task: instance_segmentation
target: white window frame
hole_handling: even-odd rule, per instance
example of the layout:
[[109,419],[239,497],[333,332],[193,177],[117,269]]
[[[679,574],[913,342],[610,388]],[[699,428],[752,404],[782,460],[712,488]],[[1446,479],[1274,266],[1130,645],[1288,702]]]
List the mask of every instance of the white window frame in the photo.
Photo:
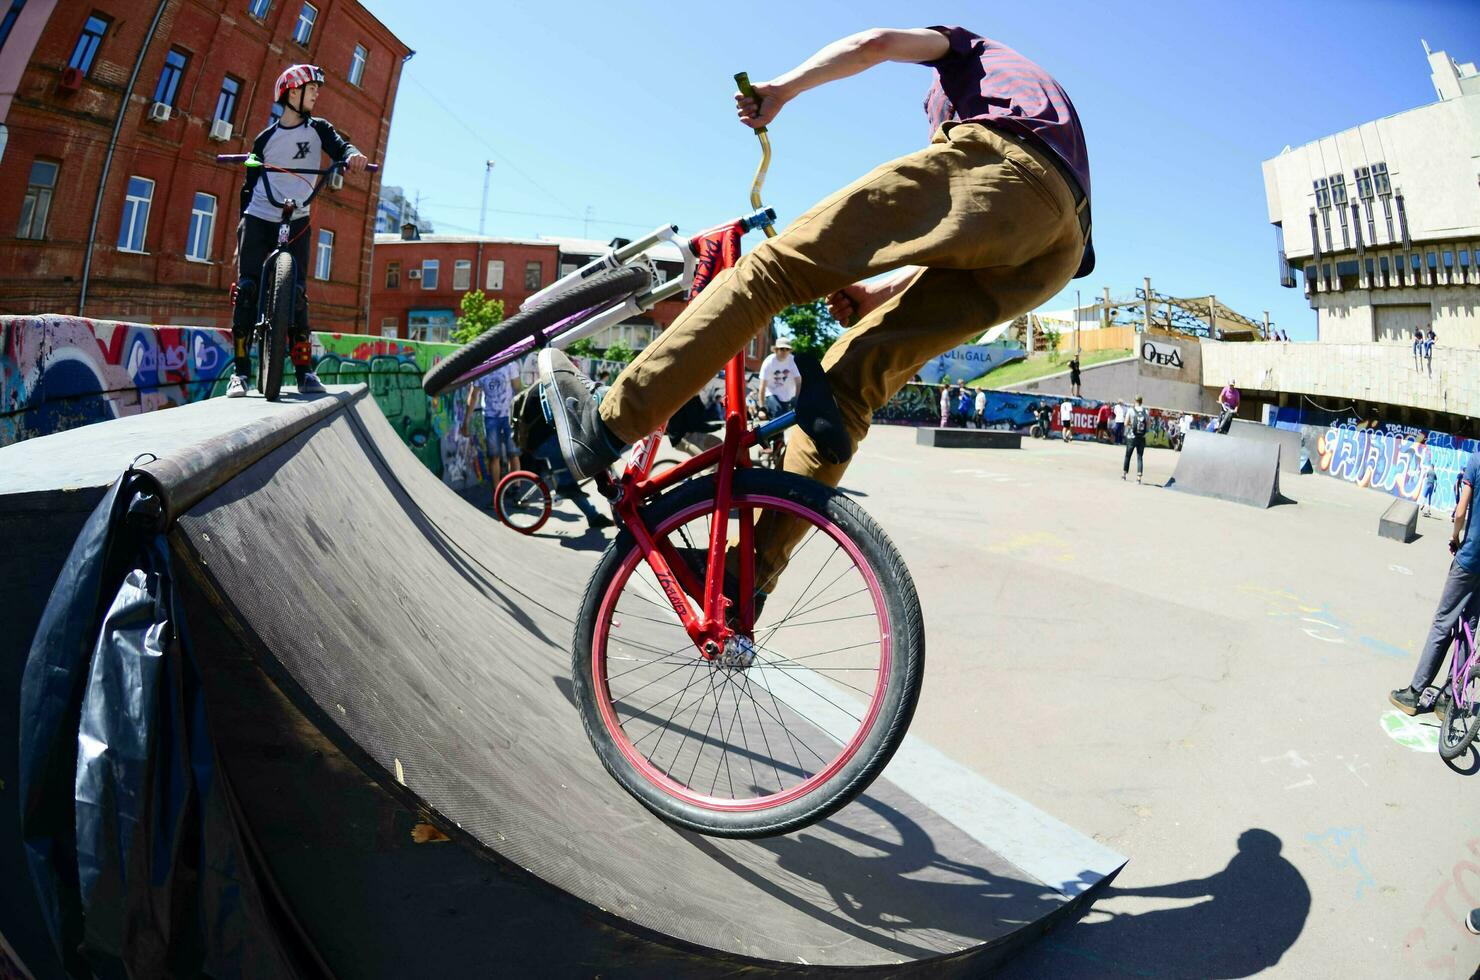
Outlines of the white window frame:
[[[193,262],[210,263],[215,221],[217,209],[217,199],[212,195],[197,191],[193,197],[186,247],[186,259]],[[201,207],[202,198],[209,202],[209,211]]]
[[334,231],[327,229],[319,229],[316,247],[314,278],[325,282],[331,278],[334,246]]
[[502,291],[504,287],[504,278],[505,272],[503,260],[491,259],[487,261],[485,291]]
[[31,173],[34,175],[37,164],[52,167],[51,184],[39,184],[34,182],[29,175],[26,192],[22,202],[21,215],[17,228],[17,237],[29,240],[44,240],[46,227],[49,217],[50,205],[54,197],[60,166],[58,162],[44,159],[33,159]]
[[437,289],[439,283],[440,259],[423,259],[422,266],[421,288],[426,291],[432,291]]
[[380,327],[380,336],[384,338],[397,338],[399,335],[399,317],[382,317]]
[[266,16],[270,12],[272,0],[249,0],[248,5],[248,14],[258,20],[265,20]]
[[356,44],[353,50],[350,68],[348,74],[348,82],[357,87],[362,87],[363,78],[368,61],[368,51],[362,44]]
[[[130,175],[126,187],[126,193],[120,225],[118,251],[132,254],[148,254],[144,247],[147,242],[148,223],[155,186],[154,180],[136,175]],[[141,197],[132,193],[132,183],[136,180],[148,184],[149,192],[147,197]],[[131,242],[138,241],[138,248],[126,247],[122,242]]]
[[295,43],[305,47],[310,43],[319,10],[310,3],[305,2],[301,9],[294,27],[292,38]]
[[453,280],[452,287],[454,291],[467,291],[471,289],[472,260],[462,259],[454,260]]

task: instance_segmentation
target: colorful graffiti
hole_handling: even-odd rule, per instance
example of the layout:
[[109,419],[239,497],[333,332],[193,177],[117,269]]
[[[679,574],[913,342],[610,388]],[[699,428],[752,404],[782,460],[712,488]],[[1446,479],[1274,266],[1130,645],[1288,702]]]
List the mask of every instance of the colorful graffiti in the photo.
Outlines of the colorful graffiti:
[[[1305,426],[1316,447],[1315,471],[1399,497],[1418,501],[1422,494],[1422,471],[1426,455],[1437,476],[1432,506],[1441,510],[1451,510],[1456,504],[1456,481],[1466,465],[1474,445],[1473,440],[1456,440],[1442,433],[1449,445],[1440,445],[1433,436],[1425,443],[1410,435],[1391,435],[1379,430],[1334,423],[1323,429]],[[1456,443],[1470,445],[1471,449],[1453,448]]]
[[[182,405],[223,394],[232,368],[230,331],[197,327],[160,327],[63,316],[0,317],[0,446],[90,423]],[[434,344],[318,332],[312,335],[316,372],[326,384],[367,384],[379,407],[414,454],[454,488],[484,478],[482,425],[467,426],[464,391],[439,399],[427,399],[420,386],[425,371],[456,347],[450,344]]]

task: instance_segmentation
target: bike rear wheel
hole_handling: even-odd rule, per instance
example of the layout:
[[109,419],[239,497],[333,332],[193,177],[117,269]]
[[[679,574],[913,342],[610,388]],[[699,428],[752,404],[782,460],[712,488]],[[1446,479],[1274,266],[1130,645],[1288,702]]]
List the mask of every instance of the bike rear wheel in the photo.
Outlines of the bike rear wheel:
[[502,478],[495,489],[494,498],[495,516],[507,526],[524,534],[532,534],[539,530],[547,521],[552,509],[552,498],[549,488],[537,474],[529,471],[514,471]]
[[[918,698],[923,673],[924,635],[917,595],[903,562],[881,529],[849,498],[816,482],[773,471],[742,469],[735,474],[734,505],[727,521],[733,543],[741,512],[800,520],[808,527],[755,623],[755,660],[746,667],[727,667],[699,655],[628,529],[609,546],[586,588],[573,646],[573,685],[585,729],[605,767],[625,789],[665,821],[711,836],[758,837],[781,834],[819,821],[854,799],[878,775],[903,739]],[[643,516],[655,539],[690,555],[704,555],[713,518],[714,477],[703,477],[680,486],[649,507]]]
[[[1465,670],[1448,686],[1452,700],[1440,730],[1439,753],[1444,760],[1453,761],[1466,752],[1480,734],[1480,670]],[[1471,652],[1464,640],[1458,640],[1455,645],[1451,655],[1461,663],[1467,662]]]
[[281,251],[274,259],[267,294],[264,299],[265,319],[258,331],[259,359],[258,388],[267,400],[275,400],[279,397],[284,373],[285,339],[294,317],[296,294],[295,278],[292,256]]
[[514,359],[525,356],[649,284],[650,276],[646,270],[636,267],[621,267],[601,274],[535,307],[523,310],[487,331],[433,366],[424,376],[423,386],[427,395],[438,396]]

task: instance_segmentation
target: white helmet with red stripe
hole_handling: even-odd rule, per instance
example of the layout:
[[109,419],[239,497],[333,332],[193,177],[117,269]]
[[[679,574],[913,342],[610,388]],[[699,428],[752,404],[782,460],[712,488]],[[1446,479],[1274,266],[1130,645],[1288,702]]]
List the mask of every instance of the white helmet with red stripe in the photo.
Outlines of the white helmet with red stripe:
[[325,77],[323,70],[317,66],[309,64],[296,64],[290,66],[279,75],[275,84],[275,101],[283,104],[288,92],[310,83],[324,85]]

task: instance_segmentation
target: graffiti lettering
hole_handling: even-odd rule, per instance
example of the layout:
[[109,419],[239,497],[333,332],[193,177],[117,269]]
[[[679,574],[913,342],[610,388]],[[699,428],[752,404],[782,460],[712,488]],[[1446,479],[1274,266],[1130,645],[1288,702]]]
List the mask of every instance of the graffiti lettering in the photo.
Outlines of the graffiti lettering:
[[1470,452],[1437,444],[1437,439],[1421,444],[1411,437],[1389,435],[1377,430],[1333,424],[1314,433],[1317,452],[1313,462],[1318,472],[1407,499],[1424,502],[1423,473],[1425,458],[1435,471],[1435,479],[1430,505],[1440,511],[1453,509],[1456,502],[1456,477],[1465,469]]

